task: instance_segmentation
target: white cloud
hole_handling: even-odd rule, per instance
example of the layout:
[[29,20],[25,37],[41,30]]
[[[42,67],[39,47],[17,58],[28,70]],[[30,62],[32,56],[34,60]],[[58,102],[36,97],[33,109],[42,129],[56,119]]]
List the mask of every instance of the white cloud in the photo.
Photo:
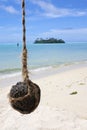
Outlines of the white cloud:
[[[73,34],[78,33],[78,34],[82,33],[86,33],[87,35],[87,28],[80,28],[78,29],[69,28],[65,29],[52,29],[47,32],[44,32],[43,35],[46,36],[51,36],[49,35],[53,36],[52,35],[65,34]],[[42,34],[41,33],[41,35],[42,35]]]
[[87,31],[87,28],[72,28],[68,27],[70,28],[60,29],[51,29],[50,32],[73,32],[71,31],[75,32],[73,31],[78,32],[83,31]]
[[12,6],[7,6],[1,5],[0,8],[1,8],[6,11],[12,14],[18,14],[18,11]]
[[44,32],[40,34],[39,33],[37,37],[47,38],[52,37],[61,38],[65,40],[66,41],[87,41],[87,36],[86,38],[87,34],[87,28],[80,28],[76,29],[69,28],[65,29],[52,29],[46,32]]
[[41,14],[48,17],[55,17],[53,18],[57,17],[70,16],[82,16],[87,15],[87,10],[80,10],[74,9],[60,8],[55,7],[53,4],[42,0],[31,0],[32,3],[38,5],[44,12]]
[[8,6],[3,8],[8,12],[13,14],[17,14],[18,12],[15,8],[11,6]]
[[[22,0],[15,0],[12,2],[16,2],[14,3],[20,4]],[[9,2],[9,0],[0,0],[2,2]]]
[[6,26],[0,26],[1,31],[0,32],[0,42],[6,42],[4,43],[11,42],[17,42],[22,40],[22,30],[21,26],[8,26],[4,25]]

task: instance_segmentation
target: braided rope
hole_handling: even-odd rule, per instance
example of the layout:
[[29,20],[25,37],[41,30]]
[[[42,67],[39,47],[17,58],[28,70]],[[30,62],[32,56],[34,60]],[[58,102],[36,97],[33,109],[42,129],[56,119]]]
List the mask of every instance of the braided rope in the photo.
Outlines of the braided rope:
[[26,41],[26,33],[25,20],[25,0],[22,0],[22,18],[23,32],[23,47],[22,60],[22,73],[23,79],[24,81],[28,81],[29,79],[27,65],[27,54]]

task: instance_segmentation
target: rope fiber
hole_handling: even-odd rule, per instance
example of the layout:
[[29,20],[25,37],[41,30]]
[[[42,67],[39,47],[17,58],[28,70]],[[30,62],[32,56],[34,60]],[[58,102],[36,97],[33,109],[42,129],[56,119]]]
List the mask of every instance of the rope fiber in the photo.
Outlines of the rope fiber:
[[26,83],[29,79],[27,65],[27,54],[26,41],[26,33],[25,20],[25,4],[24,0],[22,0],[22,18],[23,32],[23,46],[22,59],[22,73],[23,81],[26,81]]

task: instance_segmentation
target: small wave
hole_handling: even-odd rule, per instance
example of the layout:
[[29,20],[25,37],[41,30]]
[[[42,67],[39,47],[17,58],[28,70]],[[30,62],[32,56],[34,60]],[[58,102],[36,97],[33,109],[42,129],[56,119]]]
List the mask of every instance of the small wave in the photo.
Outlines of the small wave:
[[0,79],[4,79],[14,77],[22,75],[21,74],[21,72],[17,72],[17,73],[8,74],[2,75],[0,75]]
[[6,74],[10,73],[17,72],[21,70],[20,68],[8,68],[6,69],[2,69],[0,70],[0,74]]
[[[45,66],[32,69],[31,68],[29,72],[32,74],[32,72],[36,73],[40,72],[44,73],[42,72],[50,71],[52,69],[59,69],[65,67],[72,66],[72,65],[85,64],[83,63],[87,64],[87,60],[82,60],[84,61],[71,62],[67,62],[54,65],[49,66]],[[12,69],[8,69],[0,70],[0,79],[3,79],[13,77],[20,76],[21,74],[21,69],[19,68],[14,68]]]
[[32,70],[30,70],[35,72],[42,71],[48,70],[53,68],[53,66],[49,66],[45,67],[37,68]]

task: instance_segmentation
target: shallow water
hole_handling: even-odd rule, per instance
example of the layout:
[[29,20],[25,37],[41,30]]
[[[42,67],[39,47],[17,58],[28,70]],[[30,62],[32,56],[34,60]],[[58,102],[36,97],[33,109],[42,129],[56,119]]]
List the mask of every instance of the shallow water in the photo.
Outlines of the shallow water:
[[[87,60],[87,43],[74,43],[56,44],[45,44],[47,45],[41,44],[42,45],[38,44],[27,43],[28,53],[28,61],[29,69],[40,70],[44,70],[51,67],[58,67],[70,65],[76,63],[82,62],[86,62]],[[11,74],[22,71],[21,70],[21,61],[22,47],[21,42],[18,47],[17,44],[10,43],[8,44],[5,43],[3,44],[0,43],[0,75],[9,74]]]

